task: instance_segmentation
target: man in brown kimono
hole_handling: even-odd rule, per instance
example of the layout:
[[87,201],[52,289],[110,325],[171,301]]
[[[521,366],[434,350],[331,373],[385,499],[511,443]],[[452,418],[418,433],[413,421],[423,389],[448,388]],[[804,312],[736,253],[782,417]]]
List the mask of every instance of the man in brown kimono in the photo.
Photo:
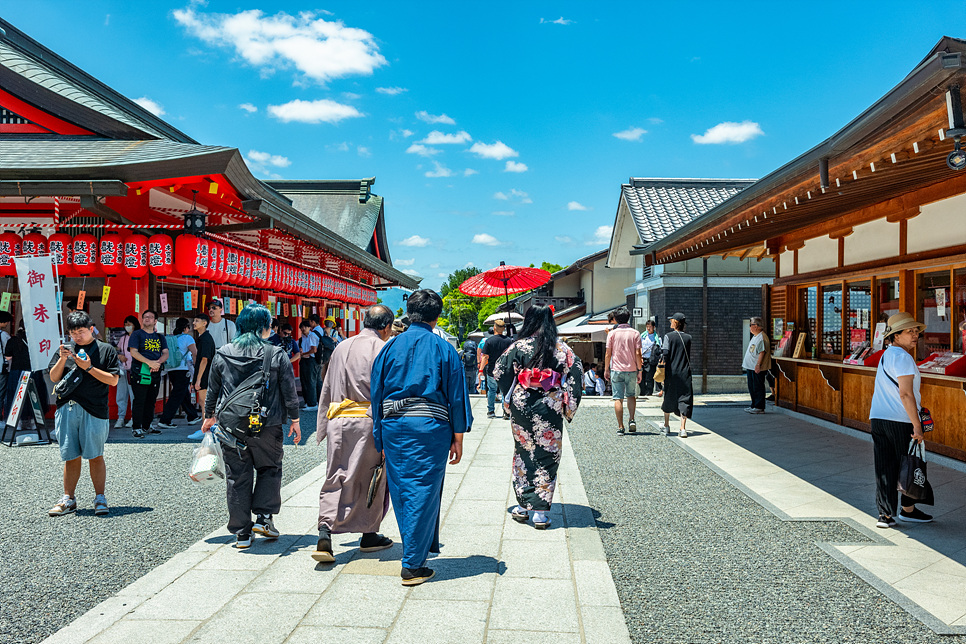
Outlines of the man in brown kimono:
[[363,533],[359,548],[363,552],[371,552],[391,547],[394,541],[377,533],[389,507],[389,497],[385,475],[378,477],[370,506],[368,499],[376,468],[382,465],[383,456],[374,446],[372,417],[370,409],[370,376],[373,362],[392,332],[393,314],[386,306],[376,305],[366,311],[361,334],[340,342],[332,354],[327,375],[320,396],[317,427],[317,442],[327,438],[327,466],[326,479],[320,492],[319,537],[317,549],[311,556],[316,562],[334,563],[331,541],[331,533]]

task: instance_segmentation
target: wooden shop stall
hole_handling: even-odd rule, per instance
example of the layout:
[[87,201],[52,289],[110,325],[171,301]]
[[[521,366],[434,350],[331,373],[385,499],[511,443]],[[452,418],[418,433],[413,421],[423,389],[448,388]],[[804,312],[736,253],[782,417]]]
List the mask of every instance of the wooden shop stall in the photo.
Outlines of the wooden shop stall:
[[776,258],[776,276],[765,297],[765,310],[779,371],[779,406],[868,432],[869,410],[885,321],[895,312],[908,311],[927,325],[916,355],[922,374],[922,400],[936,418],[936,430],[926,436],[929,450],[966,461],[966,238],[966,155],[960,151],[960,137],[966,135],[961,88],[966,86],[966,41],[944,37],[898,85],[830,138],[718,206],[692,224],[645,249],[649,265],[711,255],[733,256],[764,252]]

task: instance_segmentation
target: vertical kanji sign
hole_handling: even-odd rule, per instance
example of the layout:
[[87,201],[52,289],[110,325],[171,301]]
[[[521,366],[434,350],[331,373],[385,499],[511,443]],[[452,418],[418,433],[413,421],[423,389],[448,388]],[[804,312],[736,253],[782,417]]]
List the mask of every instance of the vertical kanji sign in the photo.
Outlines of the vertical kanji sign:
[[47,255],[32,257],[18,257],[14,258],[17,271],[25,329],[29,347],[31,368],[34,371],[46,369],[52,356],[58,351],[62,335],[57,304],[57,286],[54,278],[52,257]]

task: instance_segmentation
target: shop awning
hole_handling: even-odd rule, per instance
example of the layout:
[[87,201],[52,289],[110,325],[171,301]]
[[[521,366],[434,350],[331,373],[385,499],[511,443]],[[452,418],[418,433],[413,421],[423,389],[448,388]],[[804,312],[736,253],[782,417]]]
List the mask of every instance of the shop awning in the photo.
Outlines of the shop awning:
[[609,325],[593,324],[586,323],[592,317],[585,315],[558,326],[558,335],[565,338],[569,337],[604,342],[606,341]]

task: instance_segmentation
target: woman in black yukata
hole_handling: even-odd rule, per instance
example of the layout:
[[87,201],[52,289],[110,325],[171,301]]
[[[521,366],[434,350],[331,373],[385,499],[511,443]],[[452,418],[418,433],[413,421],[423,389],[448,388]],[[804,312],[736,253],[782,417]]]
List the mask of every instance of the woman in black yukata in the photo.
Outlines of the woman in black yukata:
[[512,471],[513,485],[518,505],[511,510],[512,518],[521,523],[527,522],[532,511],[534,527],[545,530],[552,522],[548,516],[555,488],[562,447],[563,420],[572,421],[581,398],[582,364],[570,348],[558,338],[552,308],[543,306],[534,306],[527,311],[519,337],[501,356],[494,367],[494,377],[504,397],[504,409],[509,411],[515,446]]

